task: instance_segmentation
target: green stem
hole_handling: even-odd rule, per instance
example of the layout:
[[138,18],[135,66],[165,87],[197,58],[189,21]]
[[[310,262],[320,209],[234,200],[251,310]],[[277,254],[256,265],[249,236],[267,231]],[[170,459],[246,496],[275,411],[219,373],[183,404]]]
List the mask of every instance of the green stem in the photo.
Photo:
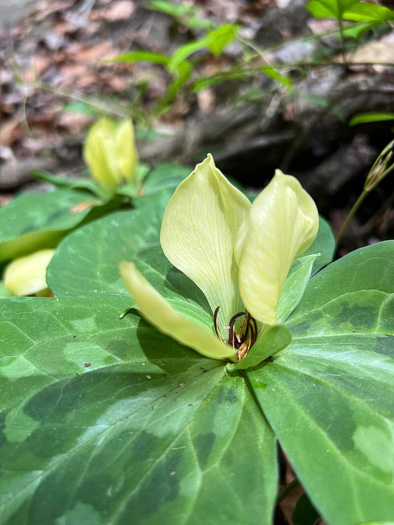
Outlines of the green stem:
[[52,87],[40,81],[36,81],[31,85],[35,89],[39,89],[57,94],[66,98],[77,101],[90,106],[105,114],[114,115],[121,118],[125,117],[125,109],[118,109],[99,102],[90,98],[84,96],[78,95],[66,90]]
[[343,62],[346,66],[347,60],[346,62],[345,51],[345,41],[343,31],[343,22],[342,18],[339,18],[338,20],[340,36],[341,40],[341,47]]
[[347,228],[350,221],[352,219],[369,192],[367,192],[364,188],[363,190],[351,209],[343,222],[339,231],[336,238],[336,247],[338,247],[344,233]]
[[276,502],[276,504],[278,504],[288,497],[291,493],[301,486],[300,481],[296,478],[292,481],[281,490],[278,495]]

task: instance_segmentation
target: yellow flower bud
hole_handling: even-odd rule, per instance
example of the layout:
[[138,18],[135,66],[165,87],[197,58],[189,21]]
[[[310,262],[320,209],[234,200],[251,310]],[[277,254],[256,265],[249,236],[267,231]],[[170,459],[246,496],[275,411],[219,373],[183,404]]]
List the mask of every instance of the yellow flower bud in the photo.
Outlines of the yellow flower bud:
[[138,161],[138,155],[135,143],[133,126],[131,120],[125,120],[118,124],[106,118],[102,118],[92,126],[87,135],[83,151],[83,155],[85,162],[89,168],[93,177],[111,194],[115,193],[117,187],[123,183],[132,181]]
[[48,289],[46,281],[46,270],[55,252],[54,248],[38,251],[30,255],[16,259],[10,263],[5,269],[4,276],[4,285],[14,296],[24,296],[36,294],[41,294]]

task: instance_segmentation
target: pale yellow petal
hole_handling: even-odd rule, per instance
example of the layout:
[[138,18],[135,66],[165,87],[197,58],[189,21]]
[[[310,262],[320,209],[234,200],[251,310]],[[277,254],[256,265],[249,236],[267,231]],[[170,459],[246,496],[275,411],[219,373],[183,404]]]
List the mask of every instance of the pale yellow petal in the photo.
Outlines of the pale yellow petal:
[[104,188],[110,192],[114,191],[118,184],[120,179],[120,175],[116,166],[117,161],[116,156],[115,138],[116,127],[114,123],[107,119],[103,118],[94,124],[90,129],[86,138],[83,150],[83,157],[85,162],[89,168],[92,175]]
[[14,260],[6,267],[4,275],[4,286],[16,296],[24,296],[36,294],[47,289],[46,276],[46,270],[56,250],[48,249],[46,250],[41,250],[30,255]]
[[195,350],[205,356],[214,359],[230,359],[235,360],[235,354],[232,348],[220,342],[216,336],[203,327],[184,317],[177,312],[153,287],[142,275],[136,268],[133,263],[123,261],[119,267],[121,276],[136,303],[141,314],[145,319],[163,333],[169,336],[182,344]]
[[131,182],[133,178],[136,166],[138,162],[138,153],[135,144],[134,129],[131,120],[124,120],[118,127],[116,131],[115,141],[116,143],[116,152],[118,167],[121,175],[126,181]]
[[240,269],[240,289],[242,298],[246,307],[253,317],[266,324],[275,324],[278,302],[290,267],[296,258],[304,252],[311,245],[317,234],[319,221],[317,209],[313,200],[294,177],[283,174],[280,170],[276,170],[275,176],[269,184],[259,195],[253,203],[250,216],[250,228],[244,244]]
[[227,325],[232,315],[242,310],[242,303],[239,295],[238,282],[238,266],[234,252],[247,230],[248,217],[251,205],[248,199],[226,179],[222,173],[216,168],[212,156],[208,156],[202,163],[197,165],[193,173],[178,186],[166,209],[163,220],[160,239],[164,253],[171,263],[196,283],[205,294],[212,310],[220,306],[218,322],[224,338],[227,335],[223,327]]

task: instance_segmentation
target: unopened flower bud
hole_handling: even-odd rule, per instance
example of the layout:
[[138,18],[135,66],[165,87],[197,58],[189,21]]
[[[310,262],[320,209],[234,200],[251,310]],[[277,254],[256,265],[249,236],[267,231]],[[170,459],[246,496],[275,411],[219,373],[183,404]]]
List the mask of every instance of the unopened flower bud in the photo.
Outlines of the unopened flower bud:
[[43,295],[48,290],[46,279],[46,270],[55,252],[54,248],[38,251],[30,255],[16,259],[10,263],[5,269],[4,276],[4,285],[14,296],[25,296],[37,294]]
[[131,120],[125,120],[118,124],[106,118],[102,118],[92,126],[87,135],[83,151],[83,156],[86,163],[90,170],[93,177],[111,194],[115,193],[117,187],[123,183],[132,182],[134,175],[136,166],[138,162],[138,155],[135,143],[133,126]]

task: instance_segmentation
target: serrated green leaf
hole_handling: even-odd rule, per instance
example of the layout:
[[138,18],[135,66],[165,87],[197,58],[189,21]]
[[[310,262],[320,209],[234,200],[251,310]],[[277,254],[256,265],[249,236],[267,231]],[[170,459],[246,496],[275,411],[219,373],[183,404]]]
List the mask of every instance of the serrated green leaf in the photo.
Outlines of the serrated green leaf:
[[375,112],[373,113],[361,113],[353,116],[349,122],[349,126],[352,126],[363,123],[376,122],[383,121],[394,120],[394,113]]
[[208,46],[214,57],[219,57],[223,52],[226,47],[236,39],[239,28],[238,26],[231,24],[225,24],[207,34],[207,38],[209,42]]
[[87,102],[82,101],[73,102],[67,103],[63,106],[63,111],[71,113],[83,114],[89,116],[94,117],[98,117],[102,116],[102,110],[97,109],[94,105]]
[[137,62],[147,62],[155,64],[160,64],[166,66],[168,65],[170,58],[163,54],[159,53],[155,53],[147,51],[137,51],[123,54],[104,61],[109,63],[116,62],[130,63]]
[[359,3],[359,0],[310,0],[306,6],[306,9],[316,18],[334,18],[338,20],[342,18],[344,12],[349,9],[355,4]]
[[338,20],[342,19],[361,22],[375,22],[373,21],[386,22],[394,19],[394,13],[390,8],[359,1],[361,0],[311,0],[306,7],[315,18],[334,18]]
[[152,0],[147,7],[153,10],[165,13],[173,17],[180,23],[192,29],[211,29],[214,24],[209,20],[197,16],[197,11],[195,7],[181,4],[180,5],[164,0]]
[[394,11],[388,8],[388,7],[372,4],[365,2],[357,2],[348,9],[347,8],[343,14],[343,18],[347,20],[362,22],[389,22],[394,20]]
[[343,28],[342,33],[343,37],[352,38],[359,40],[364,34],[378,25],[379,25],[379,22],[368,22],[366,23],[360,23],[352,25],[348,27]]
[[0,209],[0,261],[18,257],[38,249],[55,247],[61,238],[68,232],[83,221],[86,221],[118,206],[115,202],[104,204],[96,198],[85,192],[73,190],[58,190],[44,194],[24,194],[14,199],[7,205]]
[[292,343],[275,358],[274,362],[248,374],[261,406],[313,504],[321,512],[326,521],[341,525],[369,520],[388,520],[392,515],[392,503],[394,498],[392,441],[394,433],[394,407],[392,401],[394,392],[394,241],[388,241],[355,251],[334,263],[312,278],[299,305],[286,324],[293,336]]
[[285,86],[287,89],[291,89],[293,86],[293,84],[289,76],[281,73],[271,66],[263,66],[262,65],[261,70],[265,75],[274,80]]
[[134,314],[120,320],[118,315],[129,299],[104,294],[98,302],[96,297],[61,299],[9,299],[0,303],[0,335],[7,344],[2,344],[2,435],[0,491],[0,522],[5,523],[130,523],[130,515],[136,523],[201,523],[201,517],[215,522],[255,524],[271,522],[277,483],[276,453],[274,436],[253,399],[242,377],[227,377],[223,365],[213,360],[203,358],[161,335]]
[[178,48],[171,58],[167,68],[170,73],[176,72],[181,63],[191,56],[194,53],[207,47],[215,57],[219,56],[230,43],[235,40],[239,27],[231,24],[226,24],[208,33],[201,39],[194,42],[188,43]]

